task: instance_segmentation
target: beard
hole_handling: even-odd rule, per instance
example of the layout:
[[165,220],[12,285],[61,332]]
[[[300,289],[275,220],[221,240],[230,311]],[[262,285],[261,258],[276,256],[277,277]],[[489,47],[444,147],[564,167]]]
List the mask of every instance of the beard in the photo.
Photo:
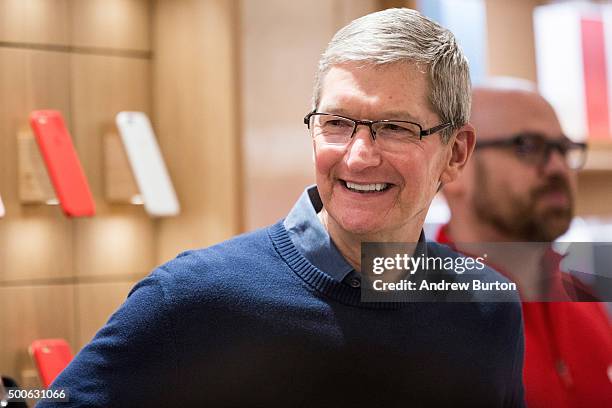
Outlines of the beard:
[[[476,168],[476,180],[478,188],[478,194],[472,197],[472,205],[476,212],[475,216],[481,221],[492,226],[498,231],[517,241],[546,242],[551,242],[567,231],[574,215],[574,199],[567,179],[561,175],[554,174],[543,180],[541,184],[522,196],[516,194],[512,195],[508,190],[503,196],[493,190],[488,171],[479,160],[475,160]],[[568,205],[561,207],[538,207],[538,202],[542,196],[554,192],[564,193],[568,199]],[[500,204],[502,199],[506,202]]]

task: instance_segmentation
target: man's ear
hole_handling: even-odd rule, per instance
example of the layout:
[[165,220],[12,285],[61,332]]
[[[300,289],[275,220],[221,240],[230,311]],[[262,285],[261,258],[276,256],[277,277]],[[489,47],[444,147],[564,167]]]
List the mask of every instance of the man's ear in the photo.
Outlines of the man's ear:
[[449,142],[450,146],[450,153],[444,169],[440,177],[440,181],[443,186],[453,181],[458,178],[471,156],[475,146],[476,136],[474,127],[469,123],[462,126],[451,139]]

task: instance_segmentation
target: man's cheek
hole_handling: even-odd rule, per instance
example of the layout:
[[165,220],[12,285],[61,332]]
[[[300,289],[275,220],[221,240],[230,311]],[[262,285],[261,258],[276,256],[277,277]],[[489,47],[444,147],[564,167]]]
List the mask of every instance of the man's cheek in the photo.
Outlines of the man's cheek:
[[342,158],[342,150],[336,147],[327,147],[315,146],[314,152],[314,156],[315,166],[317,174],[324,177],[330,175],[332,170],[335,165],[341,162]]

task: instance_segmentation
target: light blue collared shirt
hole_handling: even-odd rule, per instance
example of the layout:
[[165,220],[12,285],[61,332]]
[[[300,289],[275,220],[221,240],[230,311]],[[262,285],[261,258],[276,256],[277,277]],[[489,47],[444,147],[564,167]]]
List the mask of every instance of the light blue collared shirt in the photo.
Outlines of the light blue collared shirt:
[[317,188],[314,184],[307,188],[302,194],[284,221],[284,226],[288,233],[290,238],[297,249],[310,263],[336,280],[353,287],[359,287],[361,283],[360,276],[341,254],[317,216],[323,207]]

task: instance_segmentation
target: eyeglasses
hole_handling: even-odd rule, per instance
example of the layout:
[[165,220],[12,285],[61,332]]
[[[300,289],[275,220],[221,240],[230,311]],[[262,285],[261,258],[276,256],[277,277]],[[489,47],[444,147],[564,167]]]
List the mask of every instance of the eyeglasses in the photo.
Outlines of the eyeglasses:
[[310,131],[312,137],[328,144],[333,144],[344,145],[350,142],[356,131],[358,125],[364,125],[369,128],[372,138],[383,148],[391,150],[409,143],[422,140],[423,137],[436,133],[453,125],[452,122],[447,122],[428,129],[423,130],[421,125],[410,121],[390,120],[379,120],[375,121],[365,120],[358,120],[338,115],[319,112],[310,112],[304,118],[304,122]]
[[496,147],[497,148],[511,148],[516,156],[523,161],[529,164],[537,166],[542,166],[547,163],[553,150],[556,150],[563,156],[568,167],[573,170],[577,170],[583,167],[586,160],[586,155],[587,143],[582,143],[574,142],[565,137],[555,140],[551,140],[538,133],[521,133],[509,138],[487,141],[477,142],[475,148],[479,149]]

